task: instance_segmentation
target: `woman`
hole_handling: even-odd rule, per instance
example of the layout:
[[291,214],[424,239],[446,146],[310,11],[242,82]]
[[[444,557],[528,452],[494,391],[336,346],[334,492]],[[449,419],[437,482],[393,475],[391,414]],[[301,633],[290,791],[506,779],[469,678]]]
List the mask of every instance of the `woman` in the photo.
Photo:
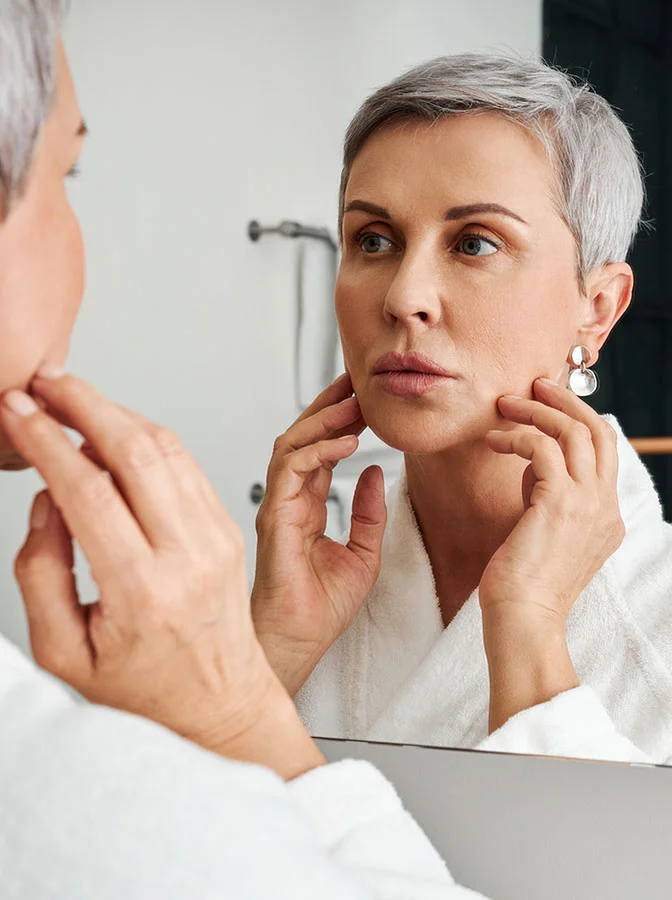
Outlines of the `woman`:
[[[257,579],[253,594],[256,627],[269,658],[289,689],[296,697],[311,734],[620,759],[638,752],[661,763],[672,757],[672,529],[664,522],[652,481],[612,417],[602,419],[564,387],[569,379],[583,392],[595,385],[589,367],[630,302],[634,276],[624,260],[638,226],[643,197],[641,170],[628,131],[602,97],[542,63],[467,55],[438,59],[411,71],[366,99],[346,135],[340,206],[342,253],[335,298],[348,377],[332,387],[277,443],[260,517]],[[385,534],[381,476],[375,469],[363,472],[354,506],[354,529],[366,528],[366,541],[352,531],[346,547],[335,547],[323,537],[323,507],[333,464],[352,453],[364,424],[405,456],[404,472],[388,498],[389,518]],[[599,550],[586,566],[577,563],[587,543],[595,540],[595,514],[608,503],[618,468],[618,501]],[[515,549],[531,537],[529,552],[518,558]],[[289,594],[289,571],[300,599]]]
[[[28,539],[16,562],[36,659],[92,701],[136,714],[80,703],[0,636],[0,865],[3,898],[113,898],[254,897],[315,898],[414,897],[477,898],[474,893],[456,886],[438,855],[403,809],[391,786],[370,765],[350,761],[327,767],[258,646],[251,621],[242,542],[210,484],[176,437],[106,400],[90,386],[60,371],[83,290],[83,246],[64,184],[81,151],[85,130],[64,51],[57,39],[61,12],[58,0],[14,0],[0,10],[0,468],[35,466],[50,488],[35,500]],[[90,563],[101,595],[95,607],[80,608],[73,573],[73,538],[78,541]],[[59,421],[77,429],[89,442],[83,454],[70,442]]]

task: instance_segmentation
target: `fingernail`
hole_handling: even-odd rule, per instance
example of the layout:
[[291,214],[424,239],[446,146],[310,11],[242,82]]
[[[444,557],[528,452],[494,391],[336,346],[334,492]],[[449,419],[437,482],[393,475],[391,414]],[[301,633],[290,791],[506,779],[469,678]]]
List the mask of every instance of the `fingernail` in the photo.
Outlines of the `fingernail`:
[[501,395],[503,396],[499,399],[518,401],[519,401],[525,398],[523,398],[517,395]]
[[61,367],[49,364],[44,364],[37,370],[35,377],[38,378],[48,380],[56,380],[64,376],[65,372]]
[[32,508],[30,518],[30,526],[32,530],[40,530],[46,527],[49,515],[50,506],[50,502],[47,494],[43,492],[37,496]]
[[3,401],[8,408],[18,416],[23,417],[32,415],[38,411],[38,406],[32,398],[23,392],[18,390],[10,390],[3,396]]
[[549,385],[553,387],[558,387],[557,383],[553,381],[550,379],[543,377],[538,377],[537,381],[547,385]]

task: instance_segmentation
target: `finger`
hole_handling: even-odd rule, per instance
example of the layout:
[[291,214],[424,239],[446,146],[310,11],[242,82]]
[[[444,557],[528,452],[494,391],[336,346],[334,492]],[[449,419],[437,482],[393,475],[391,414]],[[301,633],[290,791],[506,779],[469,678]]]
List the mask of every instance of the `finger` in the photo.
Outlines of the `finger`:
[[79,543],[99,581],[151,560],[150,548],[142,531],[110,479],[75,447],[58,424],[34,405],[28,396],[15,390],[4,395],[0,404],[0,423],[21,456],[34,466],[46,482],[51,498],[63,516],[69,532]]
[[[200,498],[206,505],[213,518],[226,527],[233,525],[233,521],[229,515],[214,487],[192,455],[186,451],[180,454],[172,454],[164,452],[160,426],[139,414],[120,405],[119,408],[135,420],[158,443],[159,449],[163,453],[167,464],[171,470],[181,491],[195,500]],[[102,469],[108,471],[106,464],[98,452],[89,441],[85,440],[80,446],[80,451]],[[206,528],[207,524],[201,512],[196,516]],[[61,421],[67,427],[73,427],[66,422]],[[55,411],[48,409],[49,413],[53,415]],[[57,422],[61,418],[56,414]]]
[[313,497],[318,505],[325,505],[325,516],[326,514],[326,503],[328,502],[333,478],[333,468],[329,467],[320,467],[313,472],[306,478],[305,485],[306,489]]
[[511,454],[530,461],[536,479],[559,487],[567,482],[569,476],[566,465],[564,454],[556,441],[543,434],[529,431],[516,430],[502,431],[494,430],[487,433],[485,438],[489,447],[496,452],[503,454]]
[[184,545],[191,538],[177,482],[166,462],[166,456],[180,456],[184,449],[176,435],[164,430],[152,437],[142,423],[130,416],[89,384],[69,375],[55,378],[35,377],[33,389],[48,400],[50,407],[63,412],[76,429],[96,451],[115,480],[149,541],[153,546],[170,545]]
[[321,441],[303,448],[287,455],[284,459],[284,465],[279,469],[277,477],[270,486],[267,496],[270,505],[282,504],[294,499],[300,494],[309,475],[321,468],[332,470],[338,462],[352,455],[358,447],[358,439],[351,434],[337,439]]
[[79,603],[73,570],[74,560],[72,541],[65,525],[48,492],[44,491],[36,496],[31,514],[31,525],[28,537],[16,560],[15,573],[22,595],[26,612],[33,655],[39,665],[77,688],[90,673],[93,666],[93,655],[88,636],[87,612]]
[[364,470],[359,478],[353,499],[350,535],[347,547],[360,558],[370,572],[377,576],[380,566],[381,551],[387,516],[386,511],[383,471],[379,466],[371,466]]
[[269,465],[267,476],[268,482],[273,479],[284,458],[287,454],[319,441],[349,434],[361,434],[365,427],[357,399],[351,396],[345,400],[321,410],[313,415],[294,424],[276,441],[274,452]]
[[[218,496],[213,485],[190,454],[185,453],[184,466],[174,466],[174,474],[181,490],[195,498],[201,498],[207,506],[214,519],[227,527],[233,522]],[[86,439],[80,446],[80,452],[104,471],[108,471],[106,464],[98,452]],[[158,426],[148,420],[144,420],[143,424],[148,430],[152,434]],[[202,526],[207,527],[208,521],[201,521]],[[172,459],[168,456],[166,462],[171,465]],[[197,518],[204,519],[202,512]]]
[[347,373],[343,373],[334,380],[326,389],[322,391],[308,407],[304,410],[295,423],[310,417],[325,407],[334,405],[351,396],[353,392],[351,379]]
[[[168,467],[172,472],[179,491],[194,503],[201,500],[216,523],[232,533],[237,531],[235,523],[223,505],[214,487],[192,455],[185,450],[173,434],[139,413],[114,402],[113,405],[116,409],[131,420],[154,440]],[[184,512],[179,521],[188,525],[188,529],[195,538],[196,531],[207,534],[212,532],[211,524],[199,504],[197,508],[190,517]],[[36,402],[65,427],[78,430],[77,423],[72,417],[68,409],[49,404],[48,400],[35,395]],[[80,447],[80,452],[105,471],[111,471],[98,449],[86,438]],[[177,540],[186,540],[186,534],[180,532]]]
[[534,382],[533,389],[536,397],[543,402],[563,412],[590,429],[595,450],[597,471],[600,478],[612,480],[616,478],[618,470],[617,437],[615,431],[604,419],[579,397],[567,389],[559,386],[548,380],[540,378]]
[[547,406],[541,402],[513,396],[504,396],[499,399],[498,406],[503,417],[512,422],[533,427],[557,441],[563,452],[570,477],[576,481],[584,484],[595,482],[597,478],[596,457],[591,431],[583,423],[579,422],[560,410]]

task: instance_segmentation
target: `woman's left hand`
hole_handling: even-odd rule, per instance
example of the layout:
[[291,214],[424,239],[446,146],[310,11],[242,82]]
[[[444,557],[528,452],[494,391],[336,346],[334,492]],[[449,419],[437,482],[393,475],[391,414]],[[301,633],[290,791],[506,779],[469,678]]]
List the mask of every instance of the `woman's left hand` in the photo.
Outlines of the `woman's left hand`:
[[534,383],[535,400],[502,396],[498,408],[505,419],[528,428],[489,432],[485,442],[497,453],[517,455],[530,462],[522,481],[524,513],[503,545],[493,555],[478,587],[483,617],[484,637],[491,678],[491,731],[514,714],[578,685],[565,640],[566,620],[579,594],[621,543],[625,534],[617,496],[617,435],[608,423],[573,393],[541,378]]

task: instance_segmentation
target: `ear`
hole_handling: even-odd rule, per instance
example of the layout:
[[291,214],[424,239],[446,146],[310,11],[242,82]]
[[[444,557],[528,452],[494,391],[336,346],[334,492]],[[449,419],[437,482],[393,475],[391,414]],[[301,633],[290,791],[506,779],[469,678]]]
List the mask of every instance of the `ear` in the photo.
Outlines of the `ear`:
[[613,328],[627,310],[631,301],[634,283],[634,277],[631,267],[625,263],[610,263],[596,268],[589,274],[586,285],[586,295],[589,302],[589,307],[583,323],[577,334],[577,343],[582,344],[591,350],[591,366],[598,360],[600,350],[606,341]]

